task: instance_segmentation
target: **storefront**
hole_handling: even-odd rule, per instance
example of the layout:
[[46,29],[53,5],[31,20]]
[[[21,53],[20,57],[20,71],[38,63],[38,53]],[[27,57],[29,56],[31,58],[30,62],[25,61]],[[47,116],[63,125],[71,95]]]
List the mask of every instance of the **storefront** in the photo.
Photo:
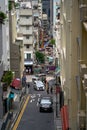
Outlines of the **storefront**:
[[32,74],[33,72],[33,61],[31,60],[26,60],[24,61],[24,65],[26,73],[27,74]]

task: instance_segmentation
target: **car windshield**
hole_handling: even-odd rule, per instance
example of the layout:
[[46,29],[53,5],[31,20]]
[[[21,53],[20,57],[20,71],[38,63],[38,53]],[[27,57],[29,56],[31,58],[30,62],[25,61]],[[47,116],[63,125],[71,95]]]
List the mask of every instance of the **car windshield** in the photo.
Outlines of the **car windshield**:
[[44,86],[43,82],[39,81],[36,81],[36,83],[38,86],[42,85],[40,86]]
[[51,101],[48,99],[42,99],[41,102],[41,104],[51,104]]

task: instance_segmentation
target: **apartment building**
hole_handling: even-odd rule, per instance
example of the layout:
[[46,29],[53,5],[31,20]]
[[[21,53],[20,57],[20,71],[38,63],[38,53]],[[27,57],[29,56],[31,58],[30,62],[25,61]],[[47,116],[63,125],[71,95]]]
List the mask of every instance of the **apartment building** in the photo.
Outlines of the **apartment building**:
[[32,25],[33,25],[32,13],[32,9],[31,2],[29,1],[27,2],[20,2],[20,6],[19,17],[20,17],[19,20],[19,33],[23,33],[23,37],[24,51],[24,65],[26,69],[26,72],[29,73],[29,68],[32,72],[33,66],[33,29]]
[[[61,50],[60,45],[60,16],[59,18],[60,14],[60,2],[58,1],[59,2],[55,1],[54,0],[53,6],[54,4],[53,8],[54,6],[53,11],[53,26],[52,27],[53,37],[55,40],[54,53],[54,58],[58,59],[57,60],[57,62],[59,62],[59,55]],[[55,46],[56,46],[56,47],[55,48]],[[60,63],[58,63],[58,64],[59,64]]]
[[10,66],[11,72],[12,70],[15,74],[16,79],[17,78],[21,78],[23,73],[24,65],[22,53],[23,53],[23,39],[22,32],[18,34],[17,29],[17,21],[18,23],[17,19],[18,21],[17,16],[17,11],[15,5],[15,1],[13,0],[11,1],[10,2],[12,8],[9,10],[9,29],[10,43]]
[[[61,84],[62,90],[64,94],[64,104],[62,104],[61,109],[61,110],[65,107],[63,106],[67,106],[69,115],[69,119],[67,118],[66,120],[67,124],[69,120],[69,127],[69,128],[73,130],[76,130],[87,129],[87,86],[86,82],[87,80],[87,53],[86,49],[87,47],[86,41],[87,39],[87,2],[86,0],[82,1],[84,0],[61,0],[61,16],[60,14],[61,21],[60,19],[61,27],[61,51],[60,55],[61,61],[61,71],[60,75],[61,79]],[[63,113],[61,114],[63,114],[62,118],[64,119],[65,113],[67,112]],[[66,128],[66,123],[65,126]]]

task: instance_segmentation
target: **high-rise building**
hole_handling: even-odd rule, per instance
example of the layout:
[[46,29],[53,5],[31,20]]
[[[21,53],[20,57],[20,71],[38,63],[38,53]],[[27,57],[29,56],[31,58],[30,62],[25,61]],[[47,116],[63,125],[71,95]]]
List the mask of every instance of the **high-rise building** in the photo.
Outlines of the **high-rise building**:
[[20,6],[19,15],[20,19],[19,17],[19,33],[22,33],[23,35],[24,52],[24,65],[26,69],[26,72],[30,73],[29,72],[29,68],[32,72],[33,62],[33,26],[32,28],[33,24],[32,11],[32,6],[30,1],[26,1],[28,2],[20,2]]

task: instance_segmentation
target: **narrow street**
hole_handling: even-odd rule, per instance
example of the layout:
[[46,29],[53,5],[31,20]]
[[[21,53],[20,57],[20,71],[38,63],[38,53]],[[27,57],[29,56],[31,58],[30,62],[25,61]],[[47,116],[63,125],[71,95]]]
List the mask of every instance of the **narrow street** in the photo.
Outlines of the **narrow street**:
[[47,95],[46,89],[45,91],[38,91],[34,90],[33,86],[31,80],[32,82],[32,78],[31,76],[27,76],[27,81],[30,82],[30,87],[28,93],[27,91],[29,98],[29,99],[27,103],[27,105],[25,101],[26,106],[24,110],[23,115],[22,114],[20,119],[20,117],[17,118],[19,118],[18,121],[19,119],[21,120],[16,122],[20,122],[18,123],[20,124],[16,123],[15,124],[13,128],[13,130],[15,130],[16,126],[17,128],[17,130],[26,130],[24,129],[28,130],[28,129],[32,130],[36,129],[34,130],[55,130],[54,119],[54,112],[50,113],[51,112],[39,112],[39,104],[38,102],[40,98],[40,96],[45,95]]

